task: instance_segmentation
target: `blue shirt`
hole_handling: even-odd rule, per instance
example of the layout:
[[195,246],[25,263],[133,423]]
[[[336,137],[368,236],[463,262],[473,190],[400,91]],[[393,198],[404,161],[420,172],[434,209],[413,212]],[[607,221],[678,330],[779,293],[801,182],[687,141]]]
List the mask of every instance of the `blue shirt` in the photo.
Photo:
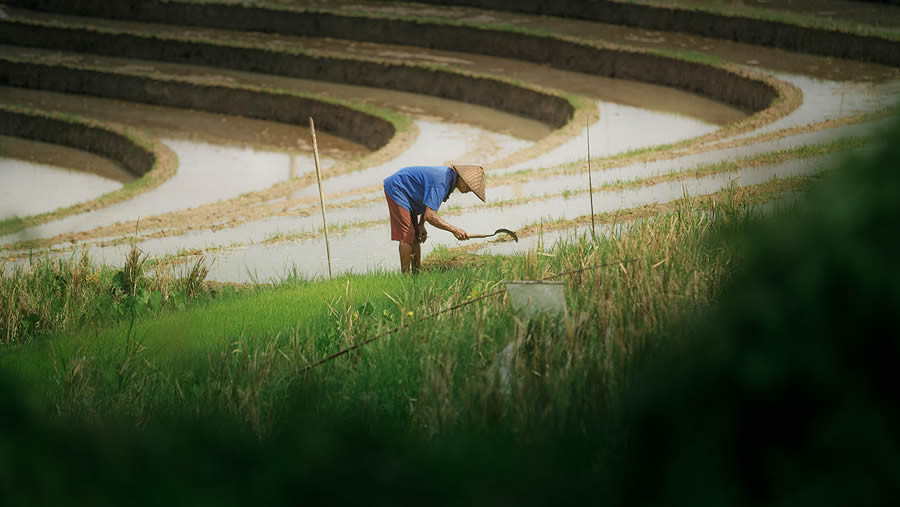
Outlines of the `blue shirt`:
[[412,166],[403,168],[384,180],[384,188],[387,195],[398,205],[408,210],[414,215],[424,214],[426,206],[437,211],[443,202],[447,200],[450,194],[455,187],[458,175],[448,166]]

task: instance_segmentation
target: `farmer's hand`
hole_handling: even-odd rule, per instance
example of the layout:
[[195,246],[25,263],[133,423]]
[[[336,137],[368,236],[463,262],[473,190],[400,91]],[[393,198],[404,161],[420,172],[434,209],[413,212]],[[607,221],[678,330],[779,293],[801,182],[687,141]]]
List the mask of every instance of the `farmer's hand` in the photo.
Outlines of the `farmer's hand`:
[[423,224],[422,226],[418,227],[415,232],[416,237],[416,241],[421,244],[422,243],[426,242],[427,238],[427,233],[426,229]]
[[453,233],[457,240],[464,241],[462,240],[467,240],[469,239],[469,235],[463,230],[459,228],[456,228],[453,232]]

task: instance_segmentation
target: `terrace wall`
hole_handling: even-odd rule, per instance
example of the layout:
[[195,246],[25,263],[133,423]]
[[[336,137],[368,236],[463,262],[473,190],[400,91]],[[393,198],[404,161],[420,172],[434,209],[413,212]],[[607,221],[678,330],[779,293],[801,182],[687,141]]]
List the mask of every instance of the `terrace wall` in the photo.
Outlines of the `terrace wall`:
[[[588,73],[615,78],[628,79],[677,88],[699,94],[754,113],[765,108],[777,97],[777,92],[769,85],[717,67],[644,53],[599,48],[554,37],[459,25],[347,15],[314,11],[294,11],[244,5],[199,3],[181,0],[161,2],[157,0],[138,2],[123,1],[111,3],[98,0],[86,0],[74,3],[63,0],[12,0],[12,4],[38,9],[92,16],[181,25],[188,25],[316,37],[331,37],[352,40],[397,44],[475,53],[547,64],[565,70]],[[471,96],[479,98],[484,90],[478,90]],[[563,5],[576,5],[564,0]]]

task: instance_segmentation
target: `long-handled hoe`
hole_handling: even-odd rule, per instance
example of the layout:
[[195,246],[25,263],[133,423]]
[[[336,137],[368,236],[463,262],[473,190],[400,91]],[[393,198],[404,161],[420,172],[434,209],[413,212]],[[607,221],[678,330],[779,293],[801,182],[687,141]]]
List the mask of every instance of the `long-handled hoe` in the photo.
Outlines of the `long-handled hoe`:
[[510,236],[518,243],[518,238],[515,232],[504,228],[499,228],[494,233],[490,234],[483,234],[469,235],[469,239],[474,239],[491,237],[500,233],[506,234]]

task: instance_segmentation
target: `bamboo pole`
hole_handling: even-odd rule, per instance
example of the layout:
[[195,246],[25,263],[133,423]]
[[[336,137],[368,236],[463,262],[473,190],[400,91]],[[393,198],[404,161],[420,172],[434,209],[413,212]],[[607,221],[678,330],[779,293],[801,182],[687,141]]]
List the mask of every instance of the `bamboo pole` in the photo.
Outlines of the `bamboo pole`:
[[328,264],[329,278],[332,278],[332,267],[330,249],[330,245],[328,237],[328,230],[324,197],[321,179],[321,174],[314,122],[312,117],[310,117],[310,127],[314,151],[315,166],[318,185],[324,232]]
[[593,194],[592,185],[591,164],[590,145],[590,141],[589,126],[590,118],[586,119],[587,149],[587,159],[588,167],[589,187],[590,203],[591,213],[592,235],[596,238],[595,222],[594,213]]

